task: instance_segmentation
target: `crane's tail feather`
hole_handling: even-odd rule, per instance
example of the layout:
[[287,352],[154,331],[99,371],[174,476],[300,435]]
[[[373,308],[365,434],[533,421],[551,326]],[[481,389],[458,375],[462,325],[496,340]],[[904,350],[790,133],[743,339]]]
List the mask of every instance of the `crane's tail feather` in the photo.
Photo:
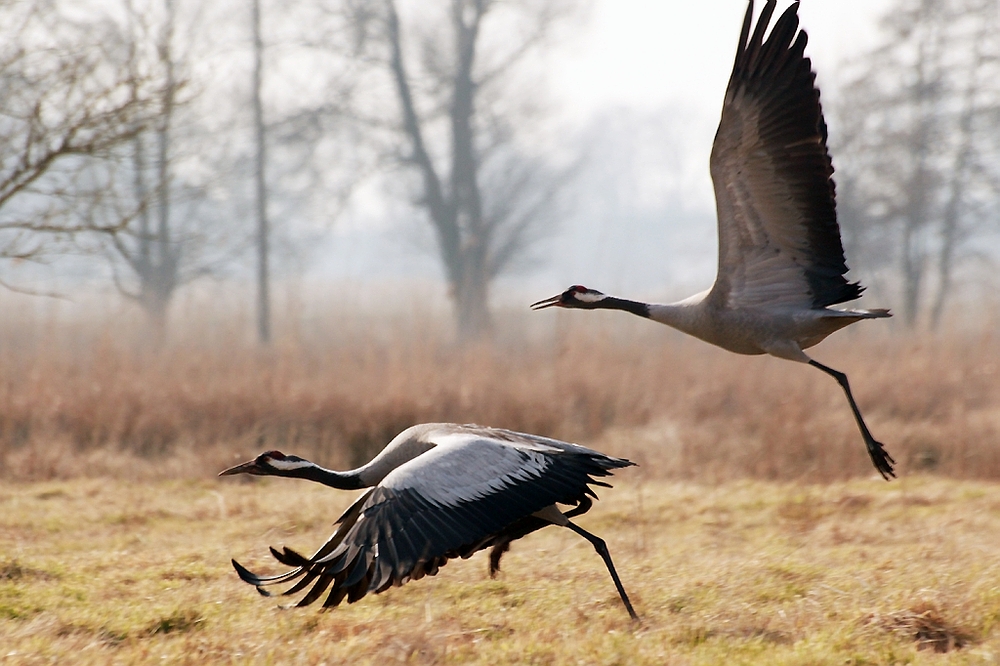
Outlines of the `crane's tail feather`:
[[829,318],[844,318],[851,319],[855,321],[864,319],[888,318],[893,316],[890,309],[875,309],[855,310],[825,309],[821,310],[822,316]]

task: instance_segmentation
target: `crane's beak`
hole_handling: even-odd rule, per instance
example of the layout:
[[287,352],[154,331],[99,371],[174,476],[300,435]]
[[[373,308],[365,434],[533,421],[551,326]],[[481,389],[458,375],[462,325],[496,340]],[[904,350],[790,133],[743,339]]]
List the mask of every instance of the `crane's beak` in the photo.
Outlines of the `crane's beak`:
[[561,293],[554,296],[534,303],[529,307],[533,310],[539,310],[554,306],[563,307],[562,298],[563,294]]
[[260,466],[258,465],[256,460],[253,460],[246,462],[224,470],[217,475],[222,476],[240,474],[263,475],[264,473]]

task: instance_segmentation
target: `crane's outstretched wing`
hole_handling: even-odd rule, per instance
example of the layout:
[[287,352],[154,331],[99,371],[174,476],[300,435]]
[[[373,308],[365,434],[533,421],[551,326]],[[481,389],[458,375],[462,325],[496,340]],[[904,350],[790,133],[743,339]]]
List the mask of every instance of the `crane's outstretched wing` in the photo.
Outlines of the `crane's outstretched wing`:
[[335,606],[345,599],[351,604],[370,592],[375,593],[426,575],[433,575],[452,557],[467,557],[503,538],[506,529],[520,526],[523,519],[553,504],[577,504],[593,493],[589,485],[606,485],[592,478],[610,475],[612,469],[631,465],[630,461],[606,456],[585,448],[539,437],[528,438],[518,433],[483,428],[436,438],[436,447],[395,469],[345,513],[337,533],[310,559],[287,549],[272,552],[278,560],[297,568],[285,574],[268,578],[259,577],[233,562],[242,579],[258,586],[301,580],[283,594],[293,594],[313,585],[297,605],[308,605],[330,590],[324,606]]
[[718,276],[709,298],[726,307],[781,307],[820,308],[858,298],[864,288],[843,278],[847,270],[836,214],[833,169],[826,145],[827,132],[809,59],[803,55],[808,35],[798,29],[797,2],[791,5],[774,24],[766,42],[762,39],[775,8],[774,0],[767,1],[751,37],[753,5],[750,1],[711,156],[711,170],[717,203],[719,238]]

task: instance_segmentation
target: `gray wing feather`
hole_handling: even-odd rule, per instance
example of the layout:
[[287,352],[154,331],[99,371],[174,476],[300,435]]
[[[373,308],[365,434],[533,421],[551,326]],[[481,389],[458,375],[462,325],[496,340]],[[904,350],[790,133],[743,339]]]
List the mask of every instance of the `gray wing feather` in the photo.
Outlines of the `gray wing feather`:
[[476,500],[500,492],[518,482],[541,478],[550,464],[550,456],[531,449],[498,444],[496,440],[483,438],[473,434],[454,434],[440,438],[438,446],[417,458],[401,466],[385,477],[379,486],[396,491],[411,490],[435,505],[443,507]]
[[860,297],[862,287],[843,278],[847,270],[836,214],[832,164],[826,148],[826,128],[809,59],[804,56],[806,33],[798,30],[797,3],[791,5],[777,21],[765,43],[762,38],[774,9],[774,0],[768,0],[752,37],[748,37],[753,5],[749,6],[711,157],[711,170],[717,202],[719,241],[718,277],[709,298],[727,307],[820,308]]

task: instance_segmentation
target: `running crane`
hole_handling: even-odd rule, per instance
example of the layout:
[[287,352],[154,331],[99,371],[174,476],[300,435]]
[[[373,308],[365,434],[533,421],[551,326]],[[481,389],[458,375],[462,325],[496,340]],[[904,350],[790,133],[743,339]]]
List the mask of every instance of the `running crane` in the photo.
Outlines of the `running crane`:
[[[472,425],[431,423],[413,426],[400,433],[368,464],[347,472],[331,471],[298,457],[270,450],[247,462],[225,470],[219,476],[239,474],[267,475],[306,479],[339,489],[371,488],[344,512],[333,535],[309,558],[286,547],[270,552],[280,562],[295,569],[269,578],[253,574],[233,559],[233,565],[242,580],[253,585],[267,597],[266,586],[297,581],[284,595],[296,594],[313,585],[296,606],[308,606],[330,589],[323,607],[335,607],[346,598],[348,603],[428,575],[433,575],[453,557],[466,558],[489,546],[489,573],[494,576],[511,542],[550,524],[564,526],[587,539],[603,559],[629,616],[638,619],[616,572],[605,542],[568,520],[589,510],[596,496],[590,485],[611,486],[593,478],[609,476],[613,469],[634,465],[630,461],[605,455],[577,445],[534,435]],[[564,513],[556,504],[574,506]]]
[[766,2],[751,37],[753,4],[750,0],[743,24],[738,49],[710,159],[717,206],[719,253],[717,280],[711,289],[674,304],[651,304],[617,298],[577,285],[554,297],[532,304],[533,309],[552,307],[621,310],[659,322],[733,352],[748,355],[766,354],[811,365],[834,378],[842,387],[875,468],[888,481],[895,461],[871,434],[854,399],[846,375],[810,358],[803,350],[819,343],[830,334],[860,320],[890,317],[888,309],[844,310],[829,307],[859,298],[864,288],[843,278],[847,270],[835,208],[833,169],[826,145],[827,134],[810,60],[803,55],[808,35],[798,28],[797,1],[776,20],[766,41],[764,35],[775,9],[775,0]]

